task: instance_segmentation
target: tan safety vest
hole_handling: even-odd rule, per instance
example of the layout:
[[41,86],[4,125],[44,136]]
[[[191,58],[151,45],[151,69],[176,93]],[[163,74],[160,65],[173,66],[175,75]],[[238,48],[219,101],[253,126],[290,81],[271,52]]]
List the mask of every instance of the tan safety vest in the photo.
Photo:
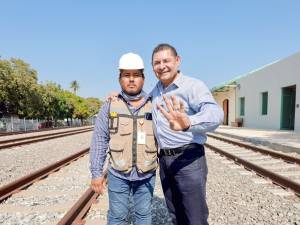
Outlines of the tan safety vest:
[[[141,173],[157,169],[157,149],[153,132],[151,112],[151,102],[149,101],[140,109],[137,115],[133,115],[126,104],[123,100],[119,99],[111,102],[109,113],[109,124],[110,140],[109,144],[110,162],[111,166],[116,170],[126,173],[130,172],[133,166],[137,166],[137,171]],[[141,135],[139,139],[138,135]]]

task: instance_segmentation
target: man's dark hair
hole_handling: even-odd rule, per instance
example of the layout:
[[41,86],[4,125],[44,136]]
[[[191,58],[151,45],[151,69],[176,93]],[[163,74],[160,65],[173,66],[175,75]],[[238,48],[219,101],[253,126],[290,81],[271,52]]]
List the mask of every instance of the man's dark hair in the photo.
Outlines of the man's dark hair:
[[172,53],[175,57],[178,56],[177,52],[175,48],[169,44],[165,43],[160,43],[162,44],[157,45],[154,49],[152,53],[152,60],[153,62],[153,58],[154,54],[160,51],[165,50],[171,50]]

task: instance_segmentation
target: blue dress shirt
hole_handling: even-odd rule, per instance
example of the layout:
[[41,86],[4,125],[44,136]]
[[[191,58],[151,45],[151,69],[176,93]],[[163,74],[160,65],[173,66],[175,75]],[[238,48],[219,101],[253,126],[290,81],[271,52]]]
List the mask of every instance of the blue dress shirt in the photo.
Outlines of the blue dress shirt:
[[[194,143],[205,144],[207,137],[206,132],[215,130],[223,121],[223,110],[215,101],[209,90],[203,82],[197,79],[180,74],[168,87],[164,88],[161,82],[159,81],[151,92],[152,102],[153,108],[152,113],[154,133],[158,142],[159,148],[176,148],[187,144]],[[188,115],[191,125],[187,131],[175,131],[170,129],[169,123],[162,113],[157,109],[156,105],[159,104],[163,106],[167,112],[168,110],[162,97],[164,95],[169,98],[174,95],[178,101],[182,101],[184,104],[185,113]]]

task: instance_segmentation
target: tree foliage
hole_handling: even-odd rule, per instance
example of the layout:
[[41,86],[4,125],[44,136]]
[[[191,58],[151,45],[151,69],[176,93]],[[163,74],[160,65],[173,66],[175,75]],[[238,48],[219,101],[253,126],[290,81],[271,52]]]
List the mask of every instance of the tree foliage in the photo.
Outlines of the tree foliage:
[[60,85],[50,81],[48,81],[43,84],[38,84],[38,73],[27,63],[20,59],[13,58],[9,60],[0,59],[0,116],[12,114],[17,115],[20,117],[35,118],[50,119],[52,120],[77,118],[82,120],[92,116],[98,112],[101,103],[99,99],[95,98],[88,98],[86,99],[76,95],[76,92],[79,88],[78,82],[74,80],[70,83],[74,93],[62,89]]
[[72,80],[70,87],[73,91],[74,94],[76,95],[76,94],[79,89],[79,84],[75,79],[73,82]]
[[96,115],[98,112],[101,105],[101,101],[97,98],[89,97],[90,98],[86,98],[86,102],[88,106],[88,109],[89,115]]
[[0,93],[1,111],[4,113],[16,114],[22,117],[30,117],[34,116],[36,112],[41,105],[41,99],[39,93],[39,85],[37,82],[37,72],[21,59],[14,59],[8,60],[0,60]]

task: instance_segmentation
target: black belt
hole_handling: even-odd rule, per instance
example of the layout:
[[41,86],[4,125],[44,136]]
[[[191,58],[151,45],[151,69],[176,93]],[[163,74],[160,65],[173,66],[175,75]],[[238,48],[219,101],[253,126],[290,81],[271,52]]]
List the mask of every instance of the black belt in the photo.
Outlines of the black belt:
[[196,143],[190,143],[192,144],[187,144],[180,147],[168,149],[160,149],[159,157],[160,156],[173,156],[177,154],[181,153],[189,149],[195,149],[195,148],[199,149],[203,149],[203,153],[204,152],[203,145]]

